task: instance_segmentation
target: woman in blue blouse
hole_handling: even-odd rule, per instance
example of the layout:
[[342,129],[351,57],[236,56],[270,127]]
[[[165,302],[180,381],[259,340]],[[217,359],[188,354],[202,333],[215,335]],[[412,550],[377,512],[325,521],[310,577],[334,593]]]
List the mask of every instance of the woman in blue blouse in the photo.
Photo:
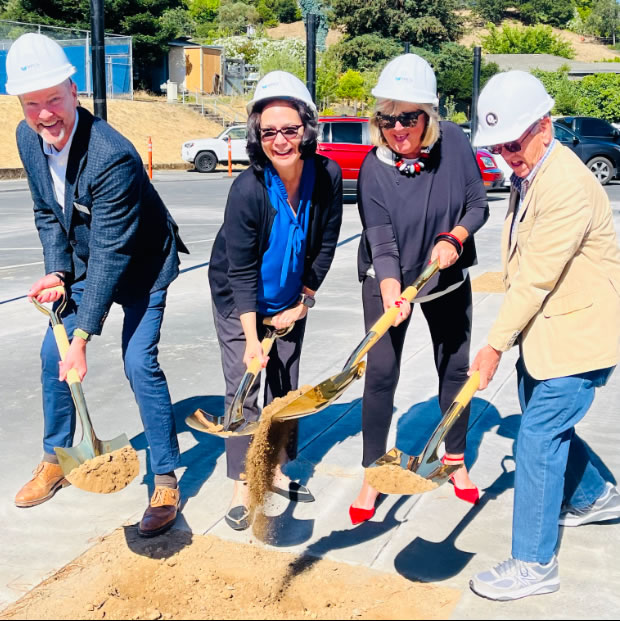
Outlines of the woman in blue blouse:
[[[226,385],[226,408],[231,401],[247,366],[257,356],[266,370],[264,405],[297,387],[300,355],[308,309],[314,306],[316,293],[330,266],[336,247],[342,216],[342,182],[340,168],[334,162],[316,154],[317,136],[317,111],[308,91],[301,81],[289,73],[277,71],[268,74],[258,83],[254,97],[248,106],[248,150],[251,166],[234,180],[229,194],[223,224],[214,242],[209,269],[215,326],[218,336]],[[245,458],[252,436],[240,436],[226,439],[227,475],[235,481],[233,497],[225,520],[233,529],[242,530],[249,526],[247,485],[244,480]],[[292,481],[277,467],[272,490],[292,500],[309,502],[314,499],[308,489]],[[269,316],[277,329],[296,324],[290,333],[275,342],[268,357],[264,355],[260,343],[265,331],[262,320]],[[260,414],[257,404],[258,388],[256,384],[243,405],[246,420],[256,420]],[[287,449],[280,454],[280,465],[295,457],[297,436],[294,432]]]

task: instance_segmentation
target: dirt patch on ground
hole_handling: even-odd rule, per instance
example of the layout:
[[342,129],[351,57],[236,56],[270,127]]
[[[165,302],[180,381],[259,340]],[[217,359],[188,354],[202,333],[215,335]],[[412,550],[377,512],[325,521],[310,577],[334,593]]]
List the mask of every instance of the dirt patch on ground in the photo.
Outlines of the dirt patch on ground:
[[[303,21],[299,21],[288,24],[281,23],[276,27],[267,29],[267,35],[273,39],[281,39],[296,38],[305,41],[306,39],[306,33]],[[345,34],[339,29],[329,29],[326,39],[326,46],[328,47],[340,41]]]
[[485,273],[472,280],[472,291],[476,292],[497,293],[505,293],[505,290],[503,280],[503,274],[500,272],[485,272]]
[[[147,138],[151,136],[153,147],[153,162],[155,166],[166,164],[185,164],[180,155],[182,143],[193,138],[216,137],[223,129],[221,125],[204,119],[200,114],[180,104],[168,104],[162,101],[141,101],[107,100],[108,122],[132,142],[145,163],[148,155]],[[16,96],[0,96],[0,118],[4,120],[0,125],[0,144],[4,145],[0,153],[0,168],[22,168],[18,154],[15,137],[15,131],[18,124],[23,118],[22,109]],[[80,103],[89,111],[93,111],[92,100],[80,96]]]
[[[554,34],[558,35],[563,39],[570,42],[575,50],[576,55],[573,60],[582,62],[611,61],[620,54],[604,45],[589,37],[584,37],[573,32],[556,28],[552,28]],[[466,46],[475,45],[481,45],[481,41],[484,36],[488,35],[488,29],[482,26],[470,25],[467,29],[465,34],[458,42]],[[523,27],[523,24],[517,20],[511,19],[507,19],[502,22],[502,26],[505,25]]]
[[115,451],[101,455],[87,461],[71,471],[66,478],[72,485],[86,491],[105,494],[117,492],[125,488],[139,473],[139,463],[136,451],[129,445]]
[[315,558],[299,557],[253,545],[233,543],[210,536],[198,536],[175,529],[153,541],[139,538],[133,526],[118,530],[44,582],[0,614],[1,619],[448,619],[461,594],[457,590],[409,581],[400,576]]

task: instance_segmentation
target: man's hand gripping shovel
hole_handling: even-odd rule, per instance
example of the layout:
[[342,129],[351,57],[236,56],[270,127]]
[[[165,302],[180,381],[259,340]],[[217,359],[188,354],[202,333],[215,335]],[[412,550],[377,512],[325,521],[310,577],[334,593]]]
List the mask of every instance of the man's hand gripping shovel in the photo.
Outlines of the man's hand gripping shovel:
[[368,482],[381,493],[391,494],[411,494],[429,491],[446,482],[455,470],[459,469],[463,464],[444,464],[437,453],[447,434],[463,412],[479,388],[480,380],[479,372],[475,371],[461,389],[431,436],[421,454],[417,456],[410,456],[395,447],[372,464],[366,471]]
[[[69,448],[55,447],[55,451],[64,475],[69,479],[71,483],[87,491],[106,493],[119,490],[126,486],[139,472],[138,461],[133,450],[126,434],[122,434],[111,440],[101,440],[97,437],[89,415],[81,382],[76,369],[70,369],[67,375],[67,380],[82,428],[82,439],[78,445]],[[125,447],[131,449],[132,453],[129,457],[130,468],[126,468],[122,479],[117,478],[113,481],[107,480],[107,487],[101,483],[91,486],[86,482],[82,484],[71,475],[75,470],[87,462],[97,457],[113,453]],[[33,296],[32,301],[38,310],[49,317],[53,332],[61,359],[63,361],[70,346],[66,331],[61,319],[61,315],[67,304],[67,296],[63,286],[51,288],[61,294],[61,301],[55,309],[51,309],[39,302]]]
[[[315,386],[307,390],[272,414],[272,421],[277,422],[287,421],[318,413],[326,408],[343,394],[346,389],[356,380],[363,376],[365,369],[365,363],[362,359],[373,346],[388,330],[392,325],[400,310],[397,306],[393,306],[380,317],[354,351],[347,361],[342,371],[332,376]],[[225,421],[221,422],[222,426],[219,430],[209,429],[203,424],[199,430],[216,435],[224,436],[239,435],[248,435],[254,433],[258,427],[260,421],[244,421],[240,407],[239,412],[241,419],[236,419],[238,426],[234,429],[227,427]],[[403,291],[402,296],[410,302],[415,298],[421,289],[439,269],[438,261],[430,263],[414,283]],[[190,420],[195,419],[196,413],[186,420],[189,426],[198,429]]]

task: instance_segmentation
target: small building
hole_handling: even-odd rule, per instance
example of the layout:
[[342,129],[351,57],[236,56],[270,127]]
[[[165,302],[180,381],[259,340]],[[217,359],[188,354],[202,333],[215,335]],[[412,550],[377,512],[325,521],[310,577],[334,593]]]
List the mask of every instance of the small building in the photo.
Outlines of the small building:
[[168,55],[168,80],[175,83],[186,91],[204,94],[221,94],[224,70],[223,63],[223,50],[222,46],[204,45],[190,42],[187,38],[179,38],[169,43],[170,47]]
[[487,54],[483,56],[486,61],[496,63],[502,71],[514,70],[531,71],[535,69],[546,71],[556,71],[563,66],[569,66],[568,77],[572,79],[580,79],[587,75],[598,73],[613,73],[620,74],[620,62],[601,62],[591,63],[572,60],[549,54]]

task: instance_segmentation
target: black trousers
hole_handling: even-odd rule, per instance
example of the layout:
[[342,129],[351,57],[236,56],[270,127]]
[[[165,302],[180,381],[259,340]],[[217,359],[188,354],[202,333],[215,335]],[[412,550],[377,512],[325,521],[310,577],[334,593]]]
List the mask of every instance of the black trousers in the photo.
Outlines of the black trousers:
[[[296,323],[290,333],[283,337],[276,339],[269,354],[269,361],[265,370],[264,405],[268,405],[274,398],[284,396],[290,391],[298,388],[299,363],[306,322],[305,318]],[[213,304],[213,314],[221,355],[222,366],[226,385],[225,408],[229,407],[246,369],[243,360],[246,342],[239,315],[235,310],[228,318],[221,315]],[[225,439],[227,462],[227,477],[240,481],[245,469],[245,457],[253,436],[239,436]],[[257,403],[261,379],[257,377],[244,403],[243,413],[246,420],[257,420],[261,414]],[[288,456],[291,460],[296,457],[297,445],[297,425],[291,425],[291,435],[287,448]],[[263,317],[257,314],[257,328],[259,340],[265,336],[266,328],[262,323]]]
[[[442,413],[446,412],[459,390],[468,378],[472,315],[472,299],[470,277],[457,289],[438,298],[421,304],[421,308],[429,327],[439,382],[439,402]],[[368,353],[362,411],[363,453],[363,466],[368,467],[386,452],[386,446],[393,410],[394,397],[400,374],[400,365],[406,332],[411,319],[411,315],[405,322],[387,332]],[[367,276],[363,282],[362,293],[365,325],[367,332],[384,311],[378,280]],[[469,414],[469,407],[459,418],[446,437],[446,451],[455,454],[464,453]]]

